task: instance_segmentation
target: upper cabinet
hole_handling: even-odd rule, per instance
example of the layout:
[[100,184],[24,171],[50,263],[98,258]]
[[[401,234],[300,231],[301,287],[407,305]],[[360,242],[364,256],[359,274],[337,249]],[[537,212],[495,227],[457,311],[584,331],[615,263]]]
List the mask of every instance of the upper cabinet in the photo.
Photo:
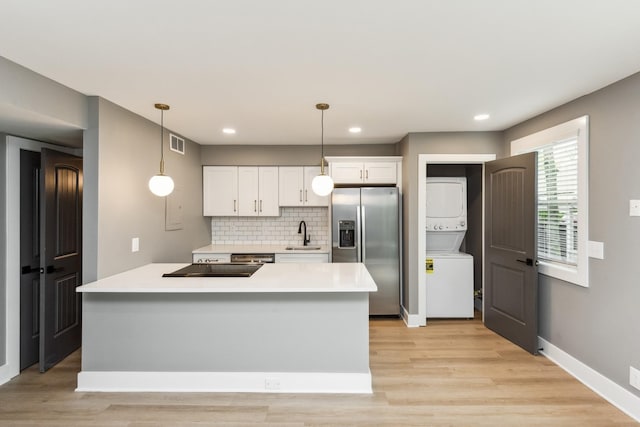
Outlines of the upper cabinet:
[[238,167],[232,166],[203,166],[203,216],[238,216]]
[[320,167],[311,167],[307,166],[303,167],[295,167],[283,166],[279,168],[279,202],[280,206],[329,206],[329,196],[320,197],[315,194],[311,187],[311,183],[314,177],[320,173]]
[[238,167],[238,216],[279,216],[278,191],[278,167]]
[[203,166],[203,216],[279,216],[278,191],[278,167],[248,167],[226,166]]
[[399,162],[395,157],[388,159],[383,157],[373,158],[345,158],[329,157],[330,167],[330,174],[335,184],[395,184],[398,182]]

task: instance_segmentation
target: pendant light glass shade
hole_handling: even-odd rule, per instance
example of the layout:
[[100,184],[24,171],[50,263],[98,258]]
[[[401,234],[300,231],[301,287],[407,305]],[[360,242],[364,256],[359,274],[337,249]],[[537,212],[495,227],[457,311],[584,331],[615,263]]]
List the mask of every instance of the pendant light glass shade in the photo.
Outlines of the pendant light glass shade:
[[317,109],[321,110],[321,169],[320,174],[313,178],[312,183],[312,189],[315,194],[319,196],[326,196],[330,194],[334,187],[334,183],[332,179],[329,175],[325,174],[324,167],[325,162],[323,149],[324,131],[324,111],[328,109],[329,105],[325,103],[320,103],[315,105]]
[[169,176],[163,174],[159,174],[154,176],[150,179],[148,184],[151,192],[156,196],[163,197],[171,194],[174,188],[174,183],[173,179]]
[[160,197],[164,197],[170,194],[174,189],[174,180],[169,176],[164,174],[164,157],[163,152],[164,142],[163,144],[164,128],[163,119],[164,111],[170,108],[167,104],[155,104],[155,108],[161,110],[161,130],[160,145],[161,149],[160,172],[149,180],[148,185],[151,192],[155,195]]
[[312,188],[313,192],[319,196],[325,196],[329,195],[332,191],[334,187],[334,183],[332,179],[329,175],[323,174],[314,177],[312,181]]

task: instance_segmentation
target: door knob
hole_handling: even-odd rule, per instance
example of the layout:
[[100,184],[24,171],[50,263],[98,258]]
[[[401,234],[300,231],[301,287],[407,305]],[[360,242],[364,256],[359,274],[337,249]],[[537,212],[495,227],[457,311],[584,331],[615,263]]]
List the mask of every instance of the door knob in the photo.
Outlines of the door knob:
[[64,270],[64,268],[57,268],[52,265],[50,265],[46,267],[46,272],[47,274],[51,274],[56,272],[60,272]]
[[26,266],[22,266],[21,269],[21,274],[27,274],[36,272],[40,272],[41,270],[40,268],[32,267],[28,265]]

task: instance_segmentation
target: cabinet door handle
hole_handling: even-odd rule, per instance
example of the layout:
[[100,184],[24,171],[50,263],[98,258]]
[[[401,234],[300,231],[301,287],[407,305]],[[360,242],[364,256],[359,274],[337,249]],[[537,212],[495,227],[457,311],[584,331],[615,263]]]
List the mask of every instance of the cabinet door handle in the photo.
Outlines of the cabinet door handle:
[[263,207],[263,202],[264,201],[260,200],[259,211],[262,212],[263,210],[262,205]]
[[368,170],[366,170],[365,173],[365,179],[369,180],[368,179]]
[[233,211],[236,212],[236,201],[234,198],[233,204],[234,208],[233,206]]
[[257,202],[258,201],[254,200],[254,212],[257,212]]
[[307,202],[308,200],[308,190],[306,189],[304,190],[305,194],[305,198],[304,198],[305,200],[303,201]]
[[302,189],[300,189],[299,192],[299,199],[301,203],[303,201],[302,194]]
[[358,172],[360,172],[360,179],[364,178],[363,177],[362,169]]

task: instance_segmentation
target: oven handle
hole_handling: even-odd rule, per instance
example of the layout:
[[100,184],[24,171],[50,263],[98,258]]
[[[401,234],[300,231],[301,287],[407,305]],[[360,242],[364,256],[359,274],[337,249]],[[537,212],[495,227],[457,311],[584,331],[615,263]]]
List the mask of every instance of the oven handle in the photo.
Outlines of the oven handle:
[[275,263],[275,254],[269,253],[258,253],[256,254],[230,254],[230,262],[255,263]]

